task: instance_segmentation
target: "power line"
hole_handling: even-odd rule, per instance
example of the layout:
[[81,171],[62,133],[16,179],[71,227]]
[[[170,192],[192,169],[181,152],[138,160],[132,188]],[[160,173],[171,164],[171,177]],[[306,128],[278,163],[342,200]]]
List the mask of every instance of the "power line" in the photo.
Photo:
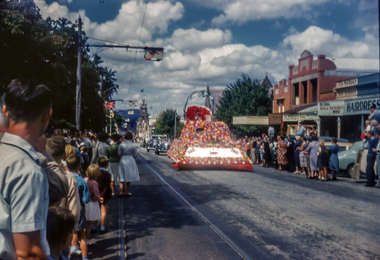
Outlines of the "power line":
[[122,43],[110,41],[111,40],[105,40],[92,37],[88,36],[87,36],[89,39],[96,40],[104,42],[107,42],[117,44],[122,45]]
[[[144,23],[145,19],[146,12],[148,1],[145,3],[145,7],[143,17],[142,23],[139,36],[138,43],[137,45],[141,44],[140,43],[141,36]],[[130,82],[128,90],[128,94],[130,93],[130,89],[132,84],[133,77],[135,66],[137,55],[137,51],[135,54],[133,66]]]

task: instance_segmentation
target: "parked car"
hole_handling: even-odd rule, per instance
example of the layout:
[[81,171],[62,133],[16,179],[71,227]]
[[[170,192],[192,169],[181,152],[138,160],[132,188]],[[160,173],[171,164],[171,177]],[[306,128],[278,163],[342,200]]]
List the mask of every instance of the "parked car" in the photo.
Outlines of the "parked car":
[[[318,139],[324,139],[326,143],[327,142],[331,142],[331,141],[333,137],[327,136],[318,136]],[[338,143],[350,143],[349,140],[342,138],[337,138]],[[295,140],[296,135],[290,135],[289,138],[291,140]],[[310,136],[305,136],[306,140],[308,140]]]
[[340,170],[346,171],[347,174],[351,177],[353,176],[353,172],[355,163],[357,158],[357,155],[359,151],[363,151],[365,148],[365,143],[362,142],[364,141],[358,141],[353,144],[349,150],[339,152],[338,155],[339,162],[339,166]]

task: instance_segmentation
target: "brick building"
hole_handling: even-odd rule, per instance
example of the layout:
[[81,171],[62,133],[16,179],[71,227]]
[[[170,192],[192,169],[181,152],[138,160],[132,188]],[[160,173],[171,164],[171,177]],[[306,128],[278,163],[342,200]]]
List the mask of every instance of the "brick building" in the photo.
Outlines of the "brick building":
[[325,55],[319,55],[314,60],[314,55],[305,49],[298,60],[297,66],[293,65],[289,65],[289,72],[288,81],[284,79],[274,86],[273,114],[269,114],[269,124],[280,127],[282,133],[293,134],[299,121],[303,121],[306,126],[312,127],[320,131],[320,119],[317,114],[317,102],[322,101],[330,101],[336,99],[334,90],[337,81],[341,81],[369,74],[375,71],[374,67],[378,64],[376,60],[342,59],[327,59]]

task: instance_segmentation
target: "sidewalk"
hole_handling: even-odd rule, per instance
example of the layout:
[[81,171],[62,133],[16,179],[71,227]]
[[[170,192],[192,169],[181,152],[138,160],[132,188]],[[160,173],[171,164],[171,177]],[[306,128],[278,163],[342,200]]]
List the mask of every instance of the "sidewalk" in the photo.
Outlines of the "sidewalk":
[[[119,215],[119,198],[113,197],[109,202],[107,214],[107,223],[106,228],[111,232],[104,234],[100,234],[100,220],[98,223],[97,234],[91,234],[89,239],[94,245],[88,248],[88,259],[105,259],[114,260],[118,259],[119,251]],[[81,256],[72,256],[72,260],[82,260]]]

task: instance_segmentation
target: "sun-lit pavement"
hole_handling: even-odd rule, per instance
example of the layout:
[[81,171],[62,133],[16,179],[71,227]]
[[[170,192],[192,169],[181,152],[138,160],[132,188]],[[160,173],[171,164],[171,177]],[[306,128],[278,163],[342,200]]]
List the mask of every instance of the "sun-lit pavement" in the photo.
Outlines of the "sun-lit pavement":
[[[131,185],[132,197],[124,199],[125,224],[127,253],[129,259],[244,259],[180,198],[178,194],[194,207],[247,255],[252,259],[380,259],[379,236],[380,200],[380,189],[364,187],[365,183],[342,177],[337,181],[323,182],[308,180],[303,176],[261,167],[254,165],[254,171],[175,171],[172,167],[172,162],[164,155],[156,155],[152,152],[147,153],[145,149],[139,149],[138,166],[142,180]],[[90,249],[91,259],[117,259],[117,232],[108,234],[103,244],[104,235],[98,235],[93,238],[97,243],[96,249]],[[118,198],[114,198],[112,225],[117,230],[117,220]],[[176,190],[177,194],[161,181],[157,174]],[[102,249],[98,245],[107,249],[108,254],[101,254]]]

